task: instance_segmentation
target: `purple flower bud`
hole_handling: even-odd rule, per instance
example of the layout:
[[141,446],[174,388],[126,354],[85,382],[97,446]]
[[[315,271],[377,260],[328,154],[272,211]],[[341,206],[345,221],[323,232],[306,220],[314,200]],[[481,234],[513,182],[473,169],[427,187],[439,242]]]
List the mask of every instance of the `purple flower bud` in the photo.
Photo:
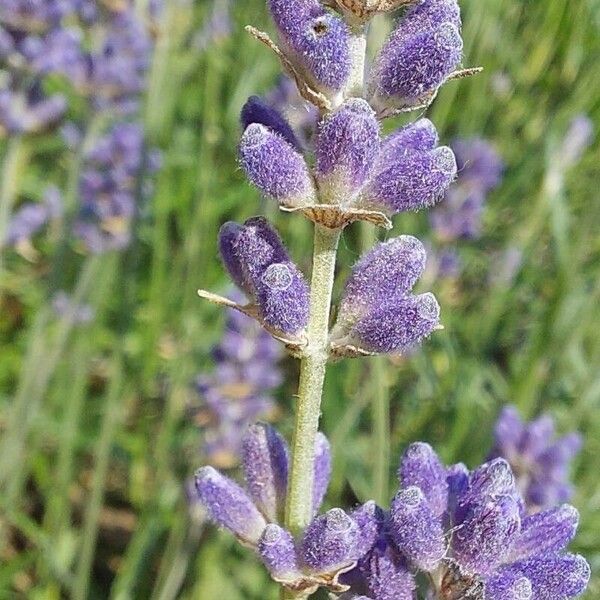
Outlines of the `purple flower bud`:
[[222,228],[219,235],[219,246],[224,264],[234,281],[257,305],[260,317],[267,326],[287,334],[296,334],[305,327],[308,319],[308,287],[301,273],[291,261],[278,235],[263,218],[254,218],[246,221],[243,226],[227,222]]
[[485,582],[485,592],[484,596],[485,600],[531,600],[533,596],[532,584],[528,578],[524,576],[509,572],[493,576]]
[[415,580],[404,559],[390,545],[383,548],[375,548],[361,566],[361,570],[364,572],[370,596],[377,600],[413,600],[416,586]]
[[316,517],[306,529],[299,548],[299,555],[304,566],[310,571],[316,574],[332,573],[350,565],[359,557],[360,537],[360,530],[356,522],[342,510],[338,508],[333,508],[323,515]]
[[417,239],[411,236],[403,235],[376,245],[355,264],[346,284],[335,329],[332,335],[337,336],[348,330],[357,320],[392,299],[406,295],[412,288],[424,270],[426,258],[424,245]]
[[244,105],[241,112],[241,123],[244,131],[252,124],[259,124],[263,125],[272,131],[278,134],[292,146],[301,152],[301,146],[291,127],[284,117],[274,108],[257,96],[251,96]]
[[406,35],[428,29],[434,29],[441,24],[446,23],[450,23],[460,29],[461,25],[460,8],[456,0],[424,0],[408,10],[400,21],[396,31],[402,35]]
[[265,195],[272,198],[284,206],[291,207],[305,206],[314,202],[315,196],[314,186],[307,166],[301,154],[277,132],[259,123],[253,123],[247,127],[241,139],[239,150],[240,164],[245,171],[250,181]]
[[331,450],[329,442],[324,434],[318,431],[315,443],[314,475],[313,488],[313,514],[317,513],[324,499],[329,484],[331,473]]
[[455,530],[452,540],[453,555],[462,568],[468,571],[486,575],[493,573],[509,554],[518,534],[520,523],[520,507],[516,499],[511,496],[503,496],[497,500],[474,504],[470,505],[462,522]]
[[456,509],[467,491],[469,486],[469,472],[466,466],[462,463],[458,463],[447,468],[448,498],[448,513],[451,521],[453,521]]
[[565,599],[575,597],[582,593],[587,586],[590,576],[590,566],[584,558],[577,555],[568,554],[563,556],[550,556],[542,558],[535,558],[515,563],[507,568],[507,572],[520,575],[527,578],[531,582],[533,593],[531,598],[543,600]]
[[398,474],[403,487],[416,486],[421,490],[434,514],[439,517],[446,510],[448,502],[448,487],[446,470],[431,446],[426,443],[419,442],[409,445],[402,458]]
[[366,101],[358,98],[351,98],[333,113],[325,117],[320,124],[316,145],[316,176],[322,196],[326,203],[347,204],[351,202],[369,177],[379,150],[379,125],[375,113]]
[[295,544],[292,535],[286,530],[275,524],[268,524],[264,530],[258,544],[258,552],[263,562],[271,575],[276,581],[283,582],[291,582],[298,579],[301,575],[297,564]]
[[286,442],[272,426],[262,423],[258,423],[249,427],[242,443],[242,461],[245,477],[247,490],[255,505],[262,513],[268,522],[277,522],[283,513],[287,489],[288,467],[288,450]]
[[351,62],[349,48],[350,32],[341,18],[325,11],[317,0],[269,0],[269,6],[272,17],[277,27],[282,48],[296,68],[315,88],[326,93],[340,90],[350,76]]
[[504,459],[495,459],[485,463],[473,471],[470,478],[469,489],[464,499],[465,502],[474,501],[488,497],[493,499],[503,495],[510,495],[515,493],[515,482],[512,470],[509,464]]
[[391,522],[391,535],[399,550],[407,556],[417,567],[426,571],[433,570],[445,554],[445,542],[441,522],[432,510],[423,493],[418,487],[412,486],[398,492],[392,503],[390,512]]
[[513,560],[526,559],[535,556],[557,553],[565,549],[576,533],[579,521],[579,513],[573,506],[567,504],[525,517],[522,522],[521,528],[511,555]]
[[439,326],[439,306],[433,294],[427,293],[422,295],[405,297],[374,310],[358,321],[351,331],[349,336],[355,345],[368,351],[377,353],[396,352],[404,352],[418,344],[432,333]]
[[361,202],[366,207],[378,208],[389,214],[405,211],[418,210],[431,206],[440,199],[456,176],[457,169],[453,151],[448,147],[440,147],[432,151],[424,152],[415,151],[409,152],[388,167],[376,173],[367,186],[362,195]]
[[454,70],[461,61],[463,45],[459,30],[456,25],[449,22],[442,22],[441,24],[414,32],[403,33],[402,24],[390,37],[380,52],[373,67],[370,87],[376,103],[400,107],[417,104],[430,94],[434,93],[437,89]]
[[353,511],[350,516],[358,525],[360,532],[360,554],[364,555],[373,547],[378,538],[383,526],[384,516],[382,509],[377,506],[374,501],[368,501]]
[[211,467],[207,466],[198,470],[195,477],[196,481],[196,487],[200,500],[207,510],[213,521],[229,530],[244,543],[256,545],[266,525],[266,521],[240,486]]

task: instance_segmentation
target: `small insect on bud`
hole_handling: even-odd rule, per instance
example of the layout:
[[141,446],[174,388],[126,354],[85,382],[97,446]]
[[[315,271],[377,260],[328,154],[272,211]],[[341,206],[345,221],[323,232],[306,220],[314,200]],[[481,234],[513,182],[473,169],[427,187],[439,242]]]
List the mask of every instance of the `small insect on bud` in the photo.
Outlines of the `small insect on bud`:
[[313,182],[309,170],[303,157],[281,134],[268,126],[258,123],[252,123],[246,129],[242,136],[239,148],[239,160],[250,181],[265,195],[275,200],[285,207],[300,207],[314,203],[315,193]]
[[281,46],[288,59],[313,88],[329,96],[342,89],[349,77],[351,69],[350,46],[350,33],[347,26],[341,18],[326,11],[318,0],[269,0],[268,4],[273,19],[277,27]]

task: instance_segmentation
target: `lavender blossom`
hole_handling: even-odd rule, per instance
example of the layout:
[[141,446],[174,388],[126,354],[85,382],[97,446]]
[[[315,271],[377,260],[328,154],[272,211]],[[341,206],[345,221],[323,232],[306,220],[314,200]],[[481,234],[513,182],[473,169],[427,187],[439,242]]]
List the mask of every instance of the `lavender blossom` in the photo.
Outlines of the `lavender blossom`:
[[401,236],[377,245],[356,264],[345,288],[336,324],[331,334],[332,344],[336,347],[352,346],[373,353],[405,351],[429,335],[439,325],[439,307],[433,294],[411,295],[410,291],[423,271],[425,260],[425,251],[422,244],[411,236]]
[[152,157],[152,153],[145,150],[143,131],[139,125],[126,123],[117,123],[96,144],[87,154],[85,167],[79,180],[79,193],[81,200],[81,206],[74,228],[76,236],[81,240],[88,251],[98,253],[126,248],[131,239],[131,226],[139,210],[136,200],[142,187],[139,182],[144,170],[151,171],[158,165]]
[[94,320],[95,314],[93,307],[88,304],[75,304],[74,299],[68,295],[65,291],[60,290],[52,297],[52,307],[56,315],[63,318],[70,319],[76,324],[87,324]]
[[46,190],[42,202],[31,203],[27,203],[21,206],[13,215],[8,225],[4,245],[9,246],[17,247],[31,242],[31,238],[37,233],[50,221],[59,217],[62,211],[62,200],[59,192],[55,187],[51,187]]
[[454,70],[461,61],[463,43],[460,34],[460,15],[458,5],[455,0],[425,0],[406,12],[399,22],[397,29],[392,33],[380,52],[373,67],[369,86],[372,94],[372,103],[378,107],[400,108],[420,104],[436,92],[438,88]]
[[[566,552],[566,547],[574,536],[579,521],[575,508],[566,505],[530,516],[523,516],[523,504],[509,465],[502,458],[491,461],[469,473],[462,464],[447,468],[445,481],[439,476],[444,467],[427,444],[419,444],[410,446],[403,458],[399,469],[401,488],[394,500],[376,543],[368,553],[360,559],[358,567],[343,577],[355,594],[366,594],[374,600],[386,600],[390,598],[412,598],[414,586],[413,575],[422,572],[431,574],[428,585],[429,597],[452,598],[481,598],[485,600],[521,600],[525,598],[574,598],[585,590],[590,574],[589,566],[583,558]],[[373,560],[380,561],[382,556],[389,556],[391,569],[401,583],[400,591],[390,595],[378,585],[382,570],[368,568]],[[423,488],[412,484],[420,480]]]
[[278,235],[265,219],[259,217],[247,220],[243,225],[228,222],[221,228],[219,242],[222,259],[233,280],[256,306],[260,320],[268,327],[275,331],[291,335],[299,335],[305,327],[308,319],[308,287],[302,274],[290,259]]
[[349,77],[351,65],[349,46],[350,42],[350,32],[342,19],[326,11],[317,0],[269,0],[268,5],[275,24],[278,30],[280,43],[289,60],[314,88],[332,96],[341,89]]
[[495,427],[495,441],[491,456],[505,458],[511,465],[517,479],[517,485],[522,493],[529,512],[535,512],[551,508],[567,501],[572,497],[573,489],[569,479],[569,465],[581,449],[582,439],[578,433],[572,433],[560,438],[554,437],[554,421],[548,414],[528,423],[522,421],[515,407],[508,406],[502,410]]
[[[202,429],[202,454],[209,463],[217,467],[228,468],[236,464],[241,454],[243,437],[251,423],[271,416],[275,407],[273,392],[281,383],[282,375],[278,365],[281,354],[280,345],[252,319],[237,311],[229,310],[224,332],[218,344],[211,350],[216,365],[213,372],[199,375],[195,383],[200,402],[190,406],[190,412]],[[275,499],[281,497],[281,486],[273,491]],[[276,441],[277,433],[269,434],[269,438]],[[278,503],[275,510],[281,509]],[[282,476],[277,480],[283,482]]]

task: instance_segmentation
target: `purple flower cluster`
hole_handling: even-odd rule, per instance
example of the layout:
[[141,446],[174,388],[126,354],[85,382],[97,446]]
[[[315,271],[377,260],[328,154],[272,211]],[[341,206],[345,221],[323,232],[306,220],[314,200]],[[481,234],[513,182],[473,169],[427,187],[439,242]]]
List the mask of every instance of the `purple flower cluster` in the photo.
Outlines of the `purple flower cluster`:
[[[289,463],[287,445],[270,426],[256,425],[250,428],[243,441],[242,451],[246,490],[208,466],[196,473],[196,487],[200,501],[215,522],[233,532],[241,542],[255,549],[274,579],[290,589],[312,592],[321,586],[342,594],[344,598],[383,600],[413,600],[421,575],[425,575],[429,596],[448,600],[474,598],[485,600],[546,600],[577,597],[585,588],[591,573],[584,558],[565,552],[578,527],[578,512],[570,505],[561,505],[533,515],[527,515],[509,464],[502,459],[495,459],[470,472],[462,463],[446,468],[428,443],[415,443],[409,447],[402,458],[398,474],[401,487],[386,512],[369,501],[349,514],[338,507],[315,517],[305,530],[294,536],[279,524],[285,502]],[[316,516],[327,486],[330,465],[329,450],[324,437],[318,436],[313,507]]]
[[122,249],[128,245],[131,237],[131,224],[139,210],[136,199],[143,194],[143,184],[140,180],[144,172],[151,173],[159,167],[160,158],[158,154],[145,149],[143,129],[138,124],[124,123],[117,123],[95,145],[86,156],[86,164],[79,181],[80,210],[74,227],[75,235],[81,240],[88,251],[95,253]]
[[[368,79],[370,102],[379,109],[396,109],[414,106],[427,102],[458,65],[462,56],[461,24],[459,7],[455,0],[424,0],[404,13],[376,59]],[[268,0],[268,5],[278,32],[281,49],[299,77],[312,88],[337,104],[352,75],[353,32],[343,17],[327,11],[318,0]],[[336,6],[347,16],[344,6]]]
[[242,463],[245,480],[245,489],[211,467],[203,467],[196,474],[196,488],[199,500],[215,523],[231,531],[241,543],[255,549],[274,580],[292,589],[312,593],[321,585],[337,592],[346,588],[338,583],[340,574],[352,568],[363,553],[373,544],[377,531],[373,524],[376,507],[371,501],[349,514],[338,508],[334,508],[321,515],[317,515],[328,486],[331,468],[330,446],[323,434],[317,436],[315,447],[315,465],[312,507],[315,516],[306,529],[296,538],[281,525],[286,499],[289,468],[289,450],[283,438],[270,425],[256,424],[248,429],[242,443]]
[[491,457],[502,457],[510,464],[515,475],[517,485],[525,501],[527,511],[532,513],[552,507],[569,500],[574,492],[569,480],[569,471],[570,463],[580,451],[582,444],[582,439],[579,433],[574,432],[559,438],[555,438],[555,426],[553,418],[549,415],[543,415],[528,423],[523,422],[515,407],[507,406],[502,411],[495,426],[494,443]]
[[446,243],[462,239],[475,239],[481,235],[481,223],[484,205],[487,195],[500,184],[503,168],[503,162],[496,151],[489,142],[481,138],[455,140],[451,145],[456,157],[458,170],[458,179],[448,190],[444,201],[431,212],[431,224],[439,240]]
[[214,372],[198,375],[195,384],[201,402],[191,408],[194,420],[201,427],[203,434],[202,454],[210,464],[224,468],[232,467],[238,462],[242,438],[248,426],[258,419],[267,417],[274,412],[274,401],[270,393],[280,384],[282,376],[277,364],[281,356],[280,346],[253,320],[239,312],[230,309],[223,335],[212,353],[215,364]]

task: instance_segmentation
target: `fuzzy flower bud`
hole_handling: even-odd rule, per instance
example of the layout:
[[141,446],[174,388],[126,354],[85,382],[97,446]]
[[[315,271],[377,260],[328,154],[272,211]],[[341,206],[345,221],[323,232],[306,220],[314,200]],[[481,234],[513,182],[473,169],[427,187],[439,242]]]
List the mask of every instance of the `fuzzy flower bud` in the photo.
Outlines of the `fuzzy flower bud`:
[[291,261],[278,235],[265,219],[259,217],[247,220],[243,225],[228,222],[222,227],[219,236],[219,246],[223,261],[233,280],[250,298],[257,306],[260,319],[269,327],[287,334],[296,334],[306,327],[308,316],[308,287],[304,278],[298,269]]
[[317,513],[323,501],[329,484],[331,473],[331,451],[330,444],[326,437],[323,433],[318,432],[316,437],[315,444],[314,472],[313,493],[313,514]]
[[239,150],[240,163],[250,180],[262,193],[287,207],[298,207],[313,203],[315,195],[314,187],[310,173],[302,155],[277,131],[260,123],[252,123],[246,129],[241,139]]
[[316,145],[316,177],[325,202],[337,204],[346,204],[352,201],[368,178],[373,168],[379,149],[379,125],[374,112],[367,102],[357,97],[347,101],[334,113],[324,118],[320,125]]
[[341,18],[326,11],[318,0],[269,0],[268,5],[273,19],[278,30],[280,43],[288,58],[299,72],[314,88],[327,94],[339,91],[344,85],[350,75],[351,61],[349,48],[350,32]]
[[300,571],[297,564],[295,544],[293,538],[289,532],[278,525],[269,523],[263,532],[258,544],[258,552],[268,571],[275,580],[280,582],[293,581],[301,577]]

